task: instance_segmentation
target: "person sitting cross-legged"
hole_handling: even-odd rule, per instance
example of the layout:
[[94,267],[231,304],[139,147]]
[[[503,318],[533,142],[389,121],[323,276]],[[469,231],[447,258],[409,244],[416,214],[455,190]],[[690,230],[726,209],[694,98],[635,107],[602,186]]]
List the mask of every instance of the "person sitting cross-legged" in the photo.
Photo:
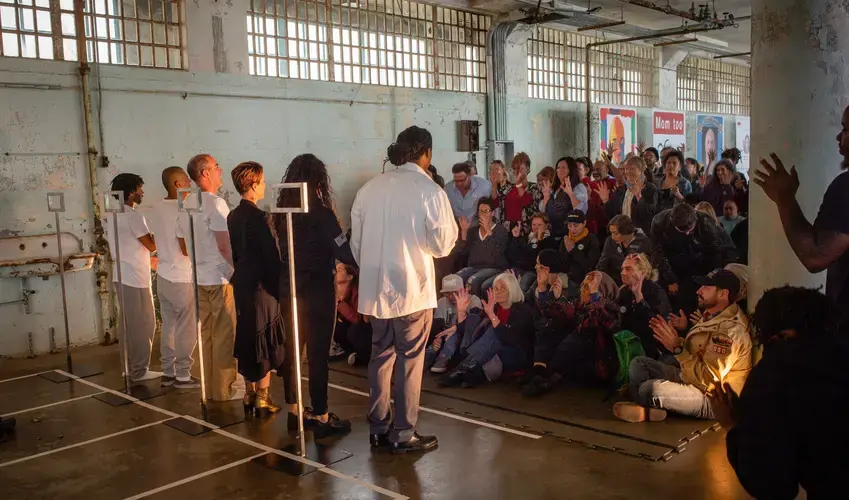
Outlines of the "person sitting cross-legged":
[[458,341],[463,348],[461,354],[465,356],[462,362],[439,381],[439,386],[446,387],[461,385],[471,387],[490,381],[496,381],[504,372],[513,372],[528,369],[532,362],[534,337],[534,322],[531,308],[524,303],[524,298],[515,275],[508,273],[499,274],[488,294],[487,299],[482,301],[483,309],[481,314],[467,314],[471,299],[465,290],[459,292],[457,297],[458,319],[457,328],[451,339],[455,346]]
[[506,269],[508,264],[505,256],[505,252],[509,236],[508,231],[501,225],[496,223],[493,217],[495,202],[490,197],[483,197],[478,202],[477,224],[472,225],[472,221],[465,217],[459,217],[459,224],[460,234],[454,250],[460,255],[468,257],[468,266],[455,273],[471,286],[471,290],[474,295],[480,296],[481,287],[485,281]]
[[644,356],[633,359],[629,368],[629,393],[634,402],[620,402],[615,404],[613,410],[615,416],[629,422],[659,421],[664,419],[668,411],[703,419],[713,419],[713,413],[706,393],[717,384],[727,384],[739,394],[752,367],[752,342],[749,332],[749,321],[744,311],[734,302],[740,290],[740,280],[729,270],[717,269],[705,276],[696,278],[696,283],[702,287],[697,291],[699,306],[704,312],[685,338],[681,338],[675,329],[684,330],[688,323],[682,311],[680,316],[671,315],[669,321],[659,316],[650,321],[656,338],[670,354],[658,361]]

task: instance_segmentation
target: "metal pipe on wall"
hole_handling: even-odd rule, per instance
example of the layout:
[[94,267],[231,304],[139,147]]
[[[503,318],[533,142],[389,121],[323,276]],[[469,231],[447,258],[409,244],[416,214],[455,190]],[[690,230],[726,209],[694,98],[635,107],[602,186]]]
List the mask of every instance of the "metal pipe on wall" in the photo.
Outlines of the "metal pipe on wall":
[[109,342],[113,339],[109,332],[115,326],[113,300],[109,285],[108,252],[108,245],[104,235],[101,219],[101,198],[97,178],[97,164],[98,150],[94,138],[90,80],[90,69],[85,33],[85,0],[74,0],[74,14],[77,37],[77,55],[79,62],[79,71],[87,154],[87,162],[89,177],[89,184],[92,207],[93,239],[93,251],[98,254],[96,275],[96,283],[100,300],[101,326],[105,341]]

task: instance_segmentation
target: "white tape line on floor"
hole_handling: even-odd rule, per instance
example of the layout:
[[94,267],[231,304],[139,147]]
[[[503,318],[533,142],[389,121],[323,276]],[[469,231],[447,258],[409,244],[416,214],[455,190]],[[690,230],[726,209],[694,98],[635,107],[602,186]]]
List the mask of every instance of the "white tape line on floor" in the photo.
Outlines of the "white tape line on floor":
[[12,465],[71,449],[108,439],[121,435],[126,434],[150,427],[157,425],[172,419],[168,418],[146,424],[110,434],[71,445],[66,446],[6,462],[0,463],[0,468],[6,467]]
[[262,456],[267,455],[267,452],[262,452],[235,462],[218,467],[165,485],[127,498],[124,500],[135,500],[147,497],[173,488],[217,473],[226,470],[242,465]]
[[[181,415],[186,419],[212,429],[216,433],[254,447],[316,468],[323,473],[358,484],[363,487],[398,500],[407,500],[409,497],[397,493],[348,475],[335,471],[324,465],[304,458],[262,445],[258,443],[226,431],[204,421],[188,415]],[[118,391],[112,390],[89,381],[79,378],[60,369],[55,371],[87,385],[125,398],[141,406],[167,415],[171,417],[180,417],[180,415],[144,402]]]
[[33,377],[46,373],[52,372],[54,370],[47,370],[49,371],[45,371],[16,377],[0,380],[0,383],[15,381]]
[[100,394],[103,394],[103,392],[99,392],[90,394],[52,403],[17,411],[10,413],[2,414],[3,417],[10,417],[25,413],[39,410],[72,402],[84,399],[87,399]]
[[[420,411],[437,415],[477,425],[512,434],[533,439],[541,439],[540,435],[524,432],[469,418],[422,406],[420,406]],[[336,389],[366,397],[370,397],[368,393],[331,383],[328,386]]]

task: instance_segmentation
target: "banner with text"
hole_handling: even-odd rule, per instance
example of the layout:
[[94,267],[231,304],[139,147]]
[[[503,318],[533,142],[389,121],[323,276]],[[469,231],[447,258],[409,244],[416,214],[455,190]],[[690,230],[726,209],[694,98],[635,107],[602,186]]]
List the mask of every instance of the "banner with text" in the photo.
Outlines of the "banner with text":
[[747,174],[750,167],[750,118],[743,116],[736,116],[736,147],[741,151],[741,159],[737,169]]
[[681,112],[658,110],[653,110],[652,121],[653,134],[652,145],[660,151],[665,147],[678,148],[686,142],[685,123],[685,114]]

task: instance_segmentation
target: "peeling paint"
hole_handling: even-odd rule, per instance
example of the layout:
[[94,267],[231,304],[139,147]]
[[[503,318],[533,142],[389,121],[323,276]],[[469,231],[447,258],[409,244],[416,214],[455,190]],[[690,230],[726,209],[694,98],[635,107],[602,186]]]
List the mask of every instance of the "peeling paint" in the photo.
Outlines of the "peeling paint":
[[13,230],[4,228],[0,228],[0,238],[11,237],[15,237],[21,235],[22,231]]
[[214,14],[212,17],[213,53],[215,71],[219,73],[228,73],[228,63],[227,50],[224,42],[225,38],[223,24],[223,20],[220,14]]

